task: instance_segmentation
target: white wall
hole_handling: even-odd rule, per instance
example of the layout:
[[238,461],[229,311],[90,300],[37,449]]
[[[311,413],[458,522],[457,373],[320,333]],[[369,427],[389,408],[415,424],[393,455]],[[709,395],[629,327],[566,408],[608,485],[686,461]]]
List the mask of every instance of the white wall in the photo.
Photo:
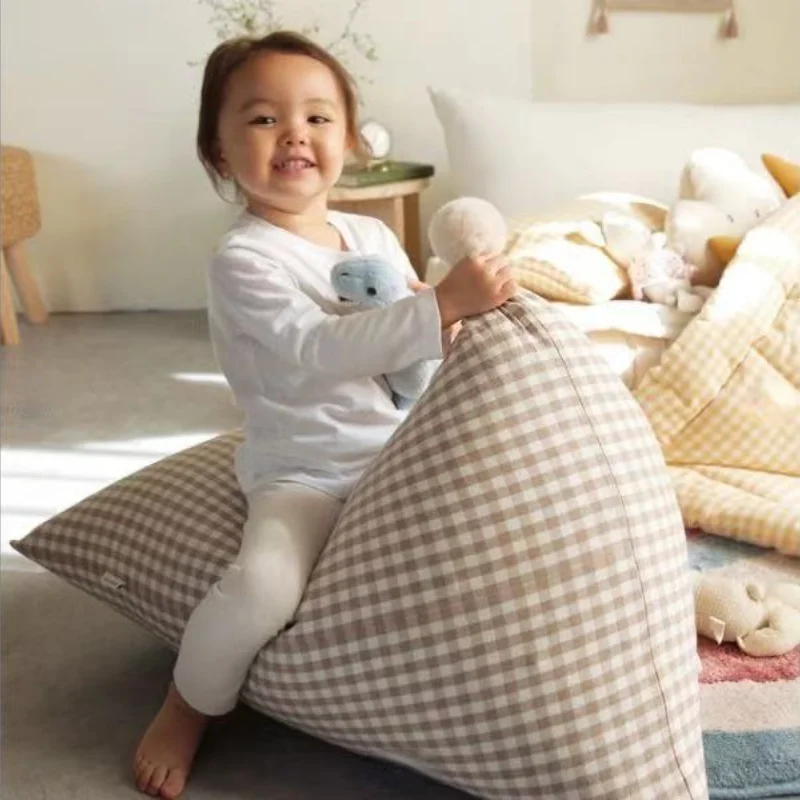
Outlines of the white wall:
[[[35,156],[45,227],[29,246],[49,303],[54,310],[90,310],[203,307],[205,300],[203,272],[208,251],[234,212],[214,195],[195,157],[193,140],[201,69],[186,62],[200,60],[215,43],[206,8],[193,0],[4,0],[0,6],[0,69],[3,142],[28,147]],[[679,99],[727,102],[800,99],[800,0],[738,0],[742,38],[724,43],[714,38],[718,17],[612,14],[612,35],[591,41],[584,36],[590,0],[371,0],[362,22],[377,42],[381,61],[368,70],[374,82],[363,87],[366,111],[384,121],[394,131],[397,157],[433,161],[439,177],[423,199],[423,219],[449,195],[443,141],[425,91],[427,85],[451,86],[545,99]],[[310,3],[335,25],[351,4],[340,0]],[[283,6],[294,10],[287,23],[302,25],[304,4],[297,0],[283,0]],[[519,132],[509,131],[509,147]]]
[[632,100],[654,99],[711,103],[781,102],[800,99],[800,0],[734,0],[741,37],[722,41],[717,36],[723,14],[702,14],[609,12],[610,33],[602,36],[585,36],[592,0],[533,0],[533,90],[536,98],[552,100]]
[[[200,60],[216,42],[206,6],[187,0],[4,0],[1,5],[2,141],[30,148],[35,156],[44,228],[29,246],[48,300],[53,310],[88,310],[203,307],[205,301],[204,268],[210,248],[233,214],[212,191],[195,155],[194,140],[201,68],[187,66],[187,60]],[[372,0],[363,24],[374,32],[382,58],[364,92],[369,113],[384,119],[396,134],[398,156],[444,162],[444,147],[424,90],[428,82],[490,88],[495,76],[502,76],[507,91],[527,97],[531,86],[530,49],[531,22],[529,0],[502,0],[503,14],[497,14],[497,0],[469,0],[470,14],[464,14],[464,0]],[[352,4],[327,0],[326,17]],[[297,9],[297,1],[283,3]]]

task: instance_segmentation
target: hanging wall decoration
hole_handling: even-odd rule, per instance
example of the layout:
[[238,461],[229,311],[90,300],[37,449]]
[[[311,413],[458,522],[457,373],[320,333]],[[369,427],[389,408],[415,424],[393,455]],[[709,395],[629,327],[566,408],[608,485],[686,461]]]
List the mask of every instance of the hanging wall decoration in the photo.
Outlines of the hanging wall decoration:
[[705,13],[723,13],[719,32],[722,38],[728,39],[737,38],[739,31],[733,0],[594,0],[589,23],[589,34],[601,34],[609,32],[609,11],[664,11],[690,13],[700,12]]

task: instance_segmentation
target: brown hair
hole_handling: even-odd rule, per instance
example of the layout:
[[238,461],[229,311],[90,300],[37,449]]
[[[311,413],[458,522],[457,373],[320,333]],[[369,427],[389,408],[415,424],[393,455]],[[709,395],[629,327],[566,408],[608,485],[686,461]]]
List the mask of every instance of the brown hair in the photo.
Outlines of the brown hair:
[[231,75],[255,55],[262,52],[274,52],[303,55],[319,61],[331,70],[341,89],[345,103],[347,132],[354,143],[353,153],[360,160],[366,160],[368,156],[367,147],[358,130],[358,102],[355,82],[349,73],[335,57],[303,35],[290,31],[276,31],[261,38],[239,37],[222,42],[212,52],[206,62],[202,86],[197,137],[197,149],[199,157],[218,193],[225,179],[219,168],[218,123],[228,81]]

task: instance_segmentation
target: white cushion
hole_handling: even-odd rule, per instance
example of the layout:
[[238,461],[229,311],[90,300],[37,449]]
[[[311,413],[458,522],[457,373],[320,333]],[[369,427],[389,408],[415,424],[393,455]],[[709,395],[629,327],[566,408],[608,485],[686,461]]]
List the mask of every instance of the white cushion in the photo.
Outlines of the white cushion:
[[446,138],[453,194],[485,197],[509,217],[536,212],[588,192],[613,191],[635,192],[670,204],[677,196],[681,168],[692,150],[704,146],[724,146],[740,154],[752,167],[766,173],[759,162],[762,152],[774,153],[794,161],[800,160],[800,104],[719,106],[653,103],[540,103],[519,99],[477,95],[463,91],[432,88],[429,93]]

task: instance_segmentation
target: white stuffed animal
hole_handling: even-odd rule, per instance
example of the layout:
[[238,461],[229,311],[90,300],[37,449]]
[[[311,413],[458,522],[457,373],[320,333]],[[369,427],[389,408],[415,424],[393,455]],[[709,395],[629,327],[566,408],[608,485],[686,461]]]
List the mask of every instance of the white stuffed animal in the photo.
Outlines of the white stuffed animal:
[[695,578],[695,619],[698,633],[719,643],[736,641],[741,650],[749,655],[758,657],[775,656],[785,654],[800,644],[800,584],[787,582],[776,583],[766,586],[753,580],[743,580],[711,573],[698,573]]
[[753,171],[739,155],[725,148],[700,148],[692,152],[681,173],[678,200],[670,207],[665,224],[667,245],[695,267],[693,283],[705,286],[717,286],[724,265],[707,245],[710,238],[719,236],[740,237],[781,205],[783,198],[777,187],[768,178]]
[[429,224],[428,232],[430,244],[435,255],[449,267],[453,266],[464,258],[483,254],[494,255],[503,251],[508,235],[508,229],[504,218],[497,208],[487,201],[479,198],[469,197],[461,197],[447,203],[436,211]]
[[601,218],[601,227],[605,240],[605,248],[614,260],[628,272],[634,299],[649,301],[675,307],[682,311],[695,313],[700,310],[709,292],[704,291],[704,287],[692,287],[692,267],[674,250],[667,247],[665,233],[653,232],[644,222],[631,216],[615,212],[608,212]]

